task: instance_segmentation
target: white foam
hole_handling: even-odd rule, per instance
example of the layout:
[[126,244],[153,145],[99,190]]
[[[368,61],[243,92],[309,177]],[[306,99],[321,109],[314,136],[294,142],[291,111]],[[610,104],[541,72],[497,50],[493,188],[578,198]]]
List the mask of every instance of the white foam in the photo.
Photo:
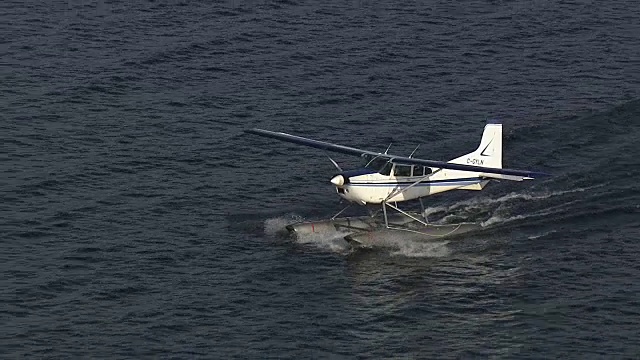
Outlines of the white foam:
[[[502,209],[509,206],[508,203],[516,201],[537,201],[546,199],[571,193],[587,191],[603,185],[599,184],[594,186],[558,191],[548,191],[537,193],[532,193],[514,192],[495,198],[475,197],[446,206],[437,206],[426,209],[424,214],[427,216],[441,212],[446,215],[433,223],[447,223],[464,221],[464,217],[476,215],[479,212],[490,212],[495,214],[482,223],[483,227],[498,223],[502,223],[521,219],[536,215],[537,216],[544,215],[544,213],[530,214],[509,217],[501,216]],[[468,221],[474,221],[473,219]]]
[[[293,239],[296,243],[312,245],[320,249],[327,250],[334,252],[343,252],[348,249],[348,244],[343,238],[348,234],[346,233],[331,231],[326,232],[306,233],[299,234]],[[303,217],[292,214],[264,220],[264,233],[268,236],[275,236],[288,234],[286,226],[293,223],[301,222],[305,220]]]
[[274,236],[283,232],[286,231],[285,227],[289,224],[303,220],[302,217],[295,215],[291,214],[285,216],[273,218],[268,219],[264,221],[264,234],[270,236]]
[[424,214],[425,217],[427,217],[432,214],[434,214],[440,212],[444,212],[448,210],[450,208],[447,206],[436,206],[434,207],[430,207],[425,209]]
[[457,207],[472,205],[482,205],[499,204],[515,200],[525,200],[529,201],[542,200],[571,193],[580,192],[603,186],[599,184],[589,187],[572,189],[560,191],[552,191],[554,192],[547,191],[538,193],[513,192],[497,198],[486,198],[478,197],[456,203],[457,204],[451,205]]
[[555,230],[551,230],[537,235],[533,235],[528,237],[529,240],[533,240],[544,237],[546,236],[558,232]]
[[500,224],[502,224],[518,220],[520,220],[530,217],[526,215],[518,215],[510,217],[503,217],[499,215],[495,215],[480,224],[483,227],[487,227],[491,225],[499,223]]
[[429,240],[415,240],[415,234],[410,232],[397,231],[388,233],[376,235],[375,237],[369,239],[370,244],[376,248],[385,249],[393,256],[420,257],[427,257],[436,258],[450,256],[451,250],[446,246],[450,241],[437,240],[433,241]]
[[343,238],[349,233],[330,231],[332,232],[322,232],[299,234],[296,236],[295,241],[300,244],[310,244],[320,249],[327,250],[334,252],[339,252],[341,253],[349,249],[349,245]]
[[397,242],[398,250],[391,252],[391,255],[397,256],[416,257],[422,257],[439,258],[449,256],[451,253],[450,247],[447,247],[448,241],[440,242],[419,242],[408,240],[402,240]]

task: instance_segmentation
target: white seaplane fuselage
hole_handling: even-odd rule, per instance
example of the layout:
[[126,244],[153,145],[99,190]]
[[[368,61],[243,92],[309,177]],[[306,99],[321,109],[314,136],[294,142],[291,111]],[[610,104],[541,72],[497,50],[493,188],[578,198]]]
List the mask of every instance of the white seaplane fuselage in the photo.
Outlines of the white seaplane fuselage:
[[[505,175],[488,174],[479,172],[459,170],[389,162],[369,156],[364,158],[370,161],[366,169],[342,172],[331,179],[331,183],[335,185],[337,193],[345,199],[361,205],[400,202],[412,200],[447,191],[459,189],[466,190],[482,190],[491,178],[505,178]],[[502,168],[502,125],[497,123],[486,124],[479,147],[472,152],[449,161],[448,164],[471,165],[497,169]]]
[[[400,202],[412,200],[443,192],[457,189],[468,190],[481,190],[490,180],[481,178],[479,173],[444,169],[436,169],[436,171],[428,167],[394,164],[389,175],[367,169],[343,172],[330,180],[335,185],[338,195],[349,201],[363,205],[370,204],[379,204],[383,202]],[[401,171],[410,176],[395,175]],[[427,176],[423,175],[426,169]]]

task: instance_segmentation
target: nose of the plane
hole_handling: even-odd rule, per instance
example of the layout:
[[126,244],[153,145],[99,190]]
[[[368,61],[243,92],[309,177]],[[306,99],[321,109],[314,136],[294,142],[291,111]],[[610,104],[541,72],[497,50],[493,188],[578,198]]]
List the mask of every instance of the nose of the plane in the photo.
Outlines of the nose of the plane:
[[341,175],[337,175],[332,178],[331,178],[330,182],[336,186],[340,186],[344,185],[344,177]]

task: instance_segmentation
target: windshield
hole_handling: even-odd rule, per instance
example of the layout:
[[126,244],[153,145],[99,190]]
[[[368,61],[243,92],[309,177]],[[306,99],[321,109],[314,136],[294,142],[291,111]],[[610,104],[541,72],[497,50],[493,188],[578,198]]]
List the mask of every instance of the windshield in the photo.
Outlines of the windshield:
[[387,163],[387,159],[378,157],[375,157],[370,155],[366,155],[364,156],[363,156],[365,164],[365,168],[377,171],[383,168]]
[[385,164],[378,172],[383,175],[387,175],[387,176],[391,174],[391,171],[393,167],[393,164],[389,162],[386,162]]

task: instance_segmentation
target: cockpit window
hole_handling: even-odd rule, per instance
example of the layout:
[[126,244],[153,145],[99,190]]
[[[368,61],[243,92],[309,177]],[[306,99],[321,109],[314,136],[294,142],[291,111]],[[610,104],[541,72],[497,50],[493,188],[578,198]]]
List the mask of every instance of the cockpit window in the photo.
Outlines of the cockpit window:
[[407,177],[411,176],[411,165],[396,165],[394,173],[395,173],[395,176],[403,176]]
[[430,167],[426,167],[415,165],[413,167],[413,171],[412,176],[424,176],[428,175],[432,173],[432,169]]

